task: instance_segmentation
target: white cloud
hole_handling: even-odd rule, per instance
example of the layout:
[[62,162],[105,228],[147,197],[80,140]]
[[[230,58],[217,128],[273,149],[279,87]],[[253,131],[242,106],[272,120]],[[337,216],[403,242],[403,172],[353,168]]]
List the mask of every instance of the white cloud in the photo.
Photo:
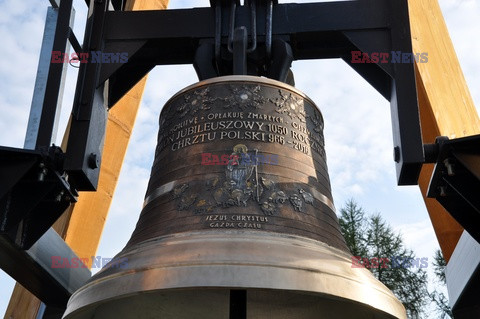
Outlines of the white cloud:
[[406,247],[416,250],[415,251],[418,257],[428,257],[429,260],[431,260],[435,249],[440,248],[437,242],[431,240],[435,235],[431,222],[428,218],[412,223],[395,225],[394,230],[401,233]]

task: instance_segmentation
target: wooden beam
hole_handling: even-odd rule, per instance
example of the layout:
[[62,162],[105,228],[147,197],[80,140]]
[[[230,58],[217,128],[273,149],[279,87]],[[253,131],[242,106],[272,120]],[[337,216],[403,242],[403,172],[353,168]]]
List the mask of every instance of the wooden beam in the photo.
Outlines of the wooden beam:
[[[480,134],[480,121],[461,69],[440,8],[437,0],[409,0],[409,8],[413,53],[428,53],[428,63],[416,63],[417,87],[423,138],[425,143],[434,143],[436,136],[447,136],[451,138]],[[419,185],[439,243],[445,259],[448,261],[462,233],[463,229],[436,200],[427,198],[426,193],[434,165],[424,165],[420,176]]]
[[[118,179],[123,161],[144,90],[147,76],[145,77],[124,96],[110,111],[107,124],[105,144],[102,157],[102,163],[98,187],[96,192],[81,192],[77,203],[64,213],[60,219],[55,223],[54,228],[65,240],[76,254],[81,257],[95,256]],[[5,316],[9,319],[32,319],[36,318],[41,302],[27,290],[17,283],[12,294]],[[169,0],[129,0],[126,4],[126,10],[145,10],[166,9]]]

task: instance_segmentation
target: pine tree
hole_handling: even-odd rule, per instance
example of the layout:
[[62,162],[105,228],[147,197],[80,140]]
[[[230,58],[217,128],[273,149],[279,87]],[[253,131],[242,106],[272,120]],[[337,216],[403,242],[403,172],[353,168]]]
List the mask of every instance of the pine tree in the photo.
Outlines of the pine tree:
[[366,247],[366,243],[363,237],[366,228],[365,225],[365,213],[362,208],[357,206],[356,202],[351,200],[346,203],[346,207],[340,210],[341,216],[339,220],[341,231],[350,249],[353,256],[364,256],[367,251]]
[[375,277],[391,290],[403,304],[406,309],[408,317],[414,319],[422,317],[423,309],[427,302],[428,293],[427,288],[427,274],[421,267],[419,260],[414,258],[413,251],[405,248],[400,234],[396,233],[379,214],[367,216],[363,209],[351,198],[340,211],[339,220],[341,231],[353,256],[361,257],[361,263],[373,273]]
[[[439,319],[453,318],[452,310],[449,305],[448,299],[442,292],[434,291],[429,294],[430,297],[437,307],[437,312],[439,316]],[[437,278],[441,285],[446,286],[446,279],[445,272],[446,262],[440,249],[436,249],[434,256],[434,263],[433,261],[434,272]]]

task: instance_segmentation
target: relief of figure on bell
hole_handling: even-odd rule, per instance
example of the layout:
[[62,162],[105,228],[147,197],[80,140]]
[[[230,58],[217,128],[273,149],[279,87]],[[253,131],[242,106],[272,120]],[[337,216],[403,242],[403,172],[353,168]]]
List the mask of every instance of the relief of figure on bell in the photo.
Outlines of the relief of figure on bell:
[[[260,176],[258,166],[265,163],[258,160],[267,157],[259,155],[259,151],[256,149],[251,153],[245,144],[238,144],[232,147],[232,153],[228,156],[229,160],[225,168],[225,173],[223,178],[216,177],[205,182],[205,187],[211,192],[207,192],[206,196],[199,198],[197,204],[194,209],[196,213],[213,212],[213,207],[226,208],[235,206],[238,207],[247,207],[247,204],[256,202],[265,215],[273,215],[277,208],[286,202],[287,196],[283,191],[279,190],[274,181],[263,176]],[[190,192],[184,192],[189,188],[188,184],[181,184],[172,190],[173,198],[179,199],[178,209],[183,210],[188,209],[195,201],[190,201],[193,197]],[[213,190],[213,200],[208,196]],[[257,210],[252,207],[250,212],[253,213]],[[191,205],[185,206],[186,201]]]
[[231,154],[229,162],[227,166],[226,174],[227,178],[235,182],[234,187],[240,190],[244,190],[250,187],[247,187],[247,183],[252,175],[252,174],[256,168],[256,164],[251,163],[249,154],[247,146],[243,144],[238,144],[233,147],[233,153]]
[[[171,192],[173,198],[177,200],[177,208],[181,211],[192,208],[196,214],[219,213],[218,209],[225,209],[231,207],[246,207],[250,204],[248,213],[262,213],[267,216],[277,214],[282,205],[289,202],[295,212],[304,212],[304,207],[308,204],[314,207],[314,198],[312,194],[302,188],[298,188],[293,192],[282,190],[280,185],[273,180],[275,176],[267,176],[259,170],[260,159],[265,157],[260,155],[257,149],[250,153],[246,144],[237,144],[232,148],[233,152],[228,156],[229,160],[225,168],[224,177],[217,177],[207,180],[204,185],[207,192],[200,195],[189,190],[189,184],[179,184]],[[238,213],[236,210],[230,213]]]

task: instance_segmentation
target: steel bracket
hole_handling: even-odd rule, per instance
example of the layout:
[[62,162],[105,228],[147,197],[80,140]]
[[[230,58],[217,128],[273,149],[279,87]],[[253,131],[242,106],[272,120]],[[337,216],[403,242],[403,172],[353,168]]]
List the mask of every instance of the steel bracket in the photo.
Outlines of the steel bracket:
[[480,198],[479,194],[480,186],[480,135],[466,137],[449,140],[446,136],[437,138],[436,143],[426,146],[427,159],[435,163],[435,168],[431,178],[427,194],[428,197],[436,199],[465,229],[476,241],[480,243]]

